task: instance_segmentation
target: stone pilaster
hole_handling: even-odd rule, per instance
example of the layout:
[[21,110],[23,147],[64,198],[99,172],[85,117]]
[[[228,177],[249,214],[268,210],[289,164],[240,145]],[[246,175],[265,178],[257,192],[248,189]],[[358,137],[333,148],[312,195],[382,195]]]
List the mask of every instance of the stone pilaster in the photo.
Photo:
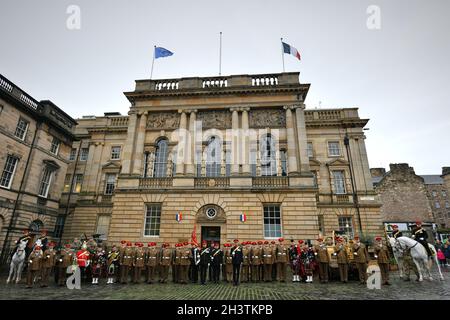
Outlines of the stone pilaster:
[[129,121],[126,141],[123,152],[122,167],[121,174],[131,174],[133,157],[134,151],[134,141],[137,123],[137,114],[134,112],[129,112]]
[[232,160],[231,169],[231,175],[238,175],[239,173],[239,123],[238,108],[229,108],[232,113],[232,124],[231,147],[231,162]]
[[148,113],[147,111],[145,112],[140,114],[140,117],[139,124],[137,128],[137,133],[136,146],[134,154],[134,159],[132,167],[132,173],[138,175],[142,175],[142,171],[143,167],[142,164],[145,139],[146,129],[147,117]]
[[307,138],[306,133],[305,116],[304,111],[306,105],[302,104],[298,106],[294,106],[296,119],[298,145],[298,149],[300,162],[300,171],[310,173],[309,159],[307,153]]
[[187,138],[187,145],[186,149],[187,153],[187,161],[188,161],[186,165],[186,175],[193,176],[195,175],[195,165],[196,143],[196,127],[195,129],[196,116],[197,110],[190,110],[189,125],[189,135]]
[[243,107],[245,108],[242,108],[242,145],[241,143],[242,149],[241,148],[243,164],[242,169],[243,176],[244,175],[250,175],[251,170],[250,169],[250,154],[249,131],[249,122],[248,113],[251,109],[247,107]]
[[287,139],[287,143],[288,171],[289,175],[295,174],[293,175],[300,173],[298,172],[297,153],[297,149],[295,139],[294,124],[292,112],[293,106],[285,106],[284,108],[286,111],[286,125]]
[[178,138],[177,156],[176,175],[184,175],[185,171],[184,168],[186,156],[186,152],[187,128],[187,118],[186,111],[184,110],[177,111],[181,114],[180,118],[180,122]]

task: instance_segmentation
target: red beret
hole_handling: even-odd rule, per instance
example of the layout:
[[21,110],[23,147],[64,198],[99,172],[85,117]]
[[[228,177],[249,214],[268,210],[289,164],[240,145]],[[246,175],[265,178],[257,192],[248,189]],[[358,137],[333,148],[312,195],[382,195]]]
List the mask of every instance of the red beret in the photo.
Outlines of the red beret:
[[126,244],[128,242],[126,240],[122,240],[121,243],[122,244]]
[[238,239],[234,239],[233,242],[235,242],[235,243],[240,241]]
[[132,243],[131,242],[127,242],[127,246],[132,246]]
[[284,238],[279,238],[278,240],[279,242],[283,242],[284,240]]
[[67,248],[71,248],[71,244],[65,244],[66,249]]
[[263,241],[259,240],[257,243],[260,245],[263,244]]
[[324,240],[322,238],[318,238],[317,241],[322,242]]
[[40,250],[41,248],[41,246],[35,246],[35,250]]
[[300,244],[303,244],[305,242],[302,240],[298,240],[299,245]]
[[378,236],[374,239],[377,241],[379,241],[383,239],[379,236]]
[[264,240],[264,244],[269,244],[269,241],[266,240],[265,242]]
[[255,241],[250,244],[255,245],[258,243],[256,242]]
[[276,242],[272,240],[271,243],[271,244],[275,244]]
[[416,220],[416,224],[422,224],[422,222],[418,220],[417,222]]

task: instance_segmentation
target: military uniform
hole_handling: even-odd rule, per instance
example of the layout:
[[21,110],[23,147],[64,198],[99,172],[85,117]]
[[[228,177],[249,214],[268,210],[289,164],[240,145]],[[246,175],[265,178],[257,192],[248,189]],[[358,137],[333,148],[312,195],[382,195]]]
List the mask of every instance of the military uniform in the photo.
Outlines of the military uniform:
[[122,250],[119,261],[120,265],[120,281],[123,285],[128,283],[128,277],[131,266],[132,268],[133,260],[133,254],[132,243],[128,242],[126,248]]
[[237,286],[239,283],[239,278],[241,270],[241,265],[243,262],[243,255],[242,248],[239,244],[238,240],[234,240],[235,244],[235,246],[231,249],[232,263],[232,267],[233,285]]
[[291,244],[289,251],[289,258],[293,277],[292,281],[295,282],[299,282],[300,280],[300,246],[303,242],[303,240],[299,240],[297,245]]
[[155,271],[158,266],[158,263],[160,260],[159,254],[160,255],[159,251],[156,247],[156,243],[154,242],[153,242],[148,244],[149,246],[146,257],[147,275],[147,283],[151,284],[154,280]]
[[80,269],[82,279],[86,281],[86,270],[88,267],[90,263],[90,254],[88,250],[87,249],[86,243],[83,243],[83,244],[80,251],[79,249],[76,254],[77,260],[78,265]]
[[30,254],[28,258],[28,261],[27,266],[28,264],[27,273],[27,288],[32,288],[33,286],[34,280],[37,275],[41,272],[41,268],[43,255],[40,246],[35,246],[34,250]]
[[322,239],[318,239],[318,244],[314,246],[314,250],[315,256],[319,266],[319,274],[320,280],[323,284],[324,283],[328,282],[329,266],[330,261],[330,257],[329,257],[326,245],[324,244]]
[[231,244],[227,243],[228,244],[225,244],[224,254],[225,264],[226,282],[231,282],[233,277],[233,268],[231,250]]
[[347,252],[345,246],[342,242],[342,240],[338,240],[338,244],[335,245],[334,249],[334,253],[337,257],[337,261],[339,269],[340,277],[340,281],[346,283],[347,283],[348,279],[348,265],[349,261]]
[[180,246],[180,282],[183,284],[187,284],[188,280],[188,272],[190,264],[190,260],[191,252],[190,248],[188,246],[189,242],[185,242],[181,248]]
[[66,280],[67,268],[73,264],[74,258],[74,254],[71,248],[71,244],[67,244],[64,249],[61,250],[57,259],[58,280],[58,284],[59,286],[63,286],[66,284]]
[[117,276],[117,272],[119,269],[120,252],[118,251],[117,250],[116,246],[113,246],[111,251],[109,251],[107,258],[107,267],[108,279],[107,284],[113,284],[114,280]]
[[432,256],[432,253],[428,245],[427,238],[428,240],[428,235],[426,231],[421,227],[421,223],[417,222],[416,225],[416,226],[412,231],[412,238],[414,239],[421,244],[422,244],[426,251],[429,257]]
[[277,267],[277,280],[281,282],[285,282],[286,280],[286,269],[289,258],[289,248],[285,245],[283,243],[284,239],[280,237],[279,242],[276,248],[276,254],[275,252]]
[[206,274],[209,267],[211,263],[211,250],[207,245],[206,241],[205,240],[202,244],[202,248],[200,251],[200,260],[199,264],[200,268],[200,281],[202,285],[206,284]]
[[250,278],[250,252],[251,254],[250,242],[246,242],[242,244],[246,245],[242,248],[243,260],[241,268],[241,282],[248,282]]
[[200,260],[200,249],[193,243],[192,242],[193,247],[191,248],[190,255],[190,269],[189,273],[190,279],[192,283],[198,283],[199,264]]
[[414,262],[410,252],[411,250],[410,248],[403,251],[403,262],[404,280],[406,281],[410,281],[410,277],[411,269],[416,274],[417,280],[420,278],[419,272],[418,272],[416,264]]
[[252,243],[251,256],[252,281],[255,282],[259,282],[261,278],[260,269],[260,267],[262,263],[262,250],[261,246],[262,242],[258,240],[258,246],[256,242]]
[[376,260],[377,258],[378,265],[380,269],[382,279],[382,283],[386,285],[389,285],[389,268],[390,256],[389,251],[386,245],[385,246],[382,242],[381,236],[376,238],[377,243],[374,248],[375,256]]
[[174,253],[172,259],[172,279],[174,283],[178,283],[180,280],[180,270],[181,254],[181,250],[180,243],[177,243],[175,246]]
[[367,278],[368,278],[367,273],[367,266],[369,259],[368,253],[365,245],[364,244],[359,242],[359,238],[355,237],[356,242],[352,245],[354,260],[355,262],[357,267],[360,281],[361,284],[366,284]]
[[47,287],[48,285],[48,279],[51,272],[56,262],[56,257],[57,253],[54,249],[55,244],[51,242],[51,243],[48,244],[48,249],[44,251],[41,268],[41,287]]
[[220,277],[220,272],[221,266],[223,263],[224,254],[222,250],[218,247],[218,243],[214,248],[212,254],[211,254],[212,274],[212,279],[215,283],[219,283]]
[[145,264],[145,254],[143,250],[143,244],[141,243],[136,243],[136,248],[133,254],[133,261],[134,277],[133,282],[136,283],[140,283],[142,270],[144,268]]
[[268,282],[272,281],[272,266],[274,261],[274,257],[273,250],[269,245],[267,240],[264,246],[262,250],[263,250],[262,254],[263,258],[264,270],[264,282]]
[[169,271],[170,266],[173,260],[173,250],[171,249],[170,248],[168,243],[165,243],[161,252],[160,269],[160,282],[163,283],[167,282]]

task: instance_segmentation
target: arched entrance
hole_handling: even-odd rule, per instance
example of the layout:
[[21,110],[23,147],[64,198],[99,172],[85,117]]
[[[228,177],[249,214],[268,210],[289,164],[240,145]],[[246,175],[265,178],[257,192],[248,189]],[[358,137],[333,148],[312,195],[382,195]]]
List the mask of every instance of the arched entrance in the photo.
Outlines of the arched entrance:
[[197,214],[197,228],[200,229],[200,241],[206,241],[209,247],[212,243],[216,242],[220,243],[222,240],[226,238],[226,218],[224,210],[220,206],[213,204],[208,204],[200,208]]

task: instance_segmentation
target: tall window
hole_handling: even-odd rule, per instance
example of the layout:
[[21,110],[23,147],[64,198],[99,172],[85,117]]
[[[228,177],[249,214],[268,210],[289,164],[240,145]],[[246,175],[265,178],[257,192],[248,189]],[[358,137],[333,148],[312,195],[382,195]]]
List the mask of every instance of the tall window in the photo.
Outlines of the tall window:
[[286,150],[282,150],[280,151],[281,169],[281,175],[283,176],[287,176],[287,154]]
[[334,184],[335,194],[346,194],[345,183],[344,171],[333,171]]
[[439,209],[441,206],[440,207],[440,202],[439,201],[435,201],[435,208]]
[[206,151],[207,152],[206,159],[206,177],[213,177],[220,176],[221,168],[221,152],[222,146],[220,140],[214,136],[209,139]]
[[172,151],[172,176],[175,176],[176,172],[177,156],[177,148],[175,147]]
[[314,156],[313,150],[313,146],[312,142],[308,142],[307,145],[307,154],[309,158],[313,158]]
[[442,197],[444,197],[444,199],[447,195],[445,191],[442,191]]
[[80,154],[80,161],[87,161],[89,152],[89,148],[82,148]]
[[52,171],[47,167],[45,167],[43,172],[40,184],[39,191],[38,195],[45,198],[48,196],[49,187],[51,182],[52,175]]
[[433,190],[432,192],[432,196],[435,197],[437,197],[437,192]]
[[63,215],[59,215],[56,220],[54,232],[54,237],[56,238],[60,238],[62,234],[65,218],[65,216]]
[[324,220],[324,216],[322,215],[320,215],[318,216],[319,230],[322,234],[323,236],[325,233]]
[[445,203],[445,208],[448,208],[446,209],[450,208],[450,204],[447,200]]
[[75,177],[73,188],[72,192],[73,191],[75,193],[80,193],[82,188],[83,178],[83,174],[76,174]]
[[317,187],[318,185],[318,171],[312,171],[313,177],[314,186]]
[[353,226],[352,217],[342,217],[342,216],[338,218],[339,230],[350,237],[353,238],[354,234],[353,233]]
[[148,177],[148,169],[150,153],[149,152],[145,152],[144,155],[144,163],[143,176],[144,178]]
[[57,155],[59,150],[60,144],[60,140],[54,137],[53,138],[51,145],[50,152],[56,155]]
[[260,156],[261,162],[261,176],[276,176],[276,168],[275,147],[275,143],[270,135],[267,135],[262,138],[260,143],[261,157]]
[[76,157],[77,148],[76,150],[76,148],[72,148],[70,152],[69,159],[70,161],[74,161]]
[[15,131],[15,136],[24,141],[26,134],[29,124],[29,122],[22,118],[20,118]]
[[158,236],[160,235],[160,231],[161,209],[161,204],[147,204],[146,206],[145,227],[144,232],[144,236]]
[[166,139],[162,139],[158,141],[155,154],[154,173],[153,177],[165,177],[166,175],[167,169],[168,146],[168,142]]
[[121,147],[122,146],[112,146],[111,149],[111,158],[112,160],[116,160],[120,159]]
[[264,205],[264,237],[269,238],[277,238],[281,237],[281,224],[280,205],[274,204],[269,205]]
[[104,195],[111,195],[114,193],[116,176],[115,174],[106,174],[105,189]]
[[339,142],[335,141],[331,142],[328,142],[328,152],[329,156],[340,156],[340,147]]
[[63,192],[66,193],[70,191],[71,180],[71,176],[70,174],[66,174],[64,182],[64,187]]
[[[231,174],[231,167],[232,163],[231,150],[229,150],[225,153],[226,169],[226,176],[230,176]],[[256,171],[256,165],[255,167],[255,173]]]
[[102,240],[107,240],[107,237],[109,228],[110,220],[110,216],[108,215],[99,215],[97,221],[96,234],[101,235],[98,237]]
[[14,156],[8,154],[7,158],[3,172],[0,181],[0,186],[7,188],[10,188],[12,183],[13,177],[15,173],[16,167],[18,162],[18,158]]

